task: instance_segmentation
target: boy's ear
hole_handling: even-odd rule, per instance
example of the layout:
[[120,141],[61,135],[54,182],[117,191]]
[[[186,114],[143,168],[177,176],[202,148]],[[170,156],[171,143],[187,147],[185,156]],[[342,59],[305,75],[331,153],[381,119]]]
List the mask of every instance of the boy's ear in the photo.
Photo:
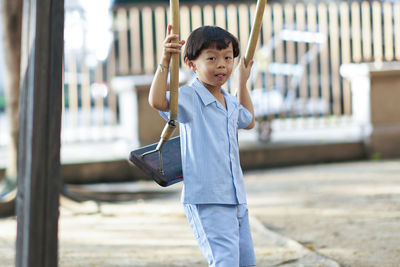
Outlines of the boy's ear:
[[193,61],[188,59],[187,57],[185,61],[185,62],[188,67],[194,72],[196,71],[196,66]]

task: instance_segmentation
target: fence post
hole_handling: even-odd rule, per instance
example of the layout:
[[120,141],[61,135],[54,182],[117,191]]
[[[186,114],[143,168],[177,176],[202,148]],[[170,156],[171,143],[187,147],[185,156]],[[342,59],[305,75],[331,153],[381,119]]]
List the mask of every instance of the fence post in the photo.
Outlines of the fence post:
[[58,228],[59,206],[60,168],[60,140],[62,97],[62,64],[63,44],[64,0],[24,0],[23,7],[23,22],[21,64],[21,103],[18,170],[17,222],[16,267],[56,267],[58,263]]

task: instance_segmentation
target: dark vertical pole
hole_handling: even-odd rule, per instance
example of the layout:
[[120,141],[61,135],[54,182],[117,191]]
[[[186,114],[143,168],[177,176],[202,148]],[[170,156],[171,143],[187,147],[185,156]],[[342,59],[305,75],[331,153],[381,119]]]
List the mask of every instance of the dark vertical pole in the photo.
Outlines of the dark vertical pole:
[[21,97],[18,169],[17,222],[16,267],[54,267],[58,265],[58,228],[59,206],[60,168],[60,140],[62,93],[62,66],[63,44],[64,0],[24,0],[23,7],[22,41],[21,60]]

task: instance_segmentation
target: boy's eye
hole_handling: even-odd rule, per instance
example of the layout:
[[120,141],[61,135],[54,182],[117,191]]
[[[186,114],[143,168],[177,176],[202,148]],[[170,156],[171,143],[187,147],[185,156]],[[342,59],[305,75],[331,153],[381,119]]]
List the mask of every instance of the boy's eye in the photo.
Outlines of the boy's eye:
[[233,58],[229,56],[228,56],[224,58],[227,60],[231,60]]
[[212,61],[216,59],[215,57],[209,57],[208,59]]

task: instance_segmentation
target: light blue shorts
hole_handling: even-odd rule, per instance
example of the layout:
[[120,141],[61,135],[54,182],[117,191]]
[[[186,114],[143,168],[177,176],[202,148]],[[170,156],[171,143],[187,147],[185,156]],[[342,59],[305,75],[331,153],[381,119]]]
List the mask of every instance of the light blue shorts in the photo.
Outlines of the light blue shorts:
[[256,262],[248,215],[247,204],[231,205],[207,204],[183,204],[190,226],[198,242],[200,248],[203,254],[207,259],[209,266],[216,267],[228,267],[251,266],[255,266]]

